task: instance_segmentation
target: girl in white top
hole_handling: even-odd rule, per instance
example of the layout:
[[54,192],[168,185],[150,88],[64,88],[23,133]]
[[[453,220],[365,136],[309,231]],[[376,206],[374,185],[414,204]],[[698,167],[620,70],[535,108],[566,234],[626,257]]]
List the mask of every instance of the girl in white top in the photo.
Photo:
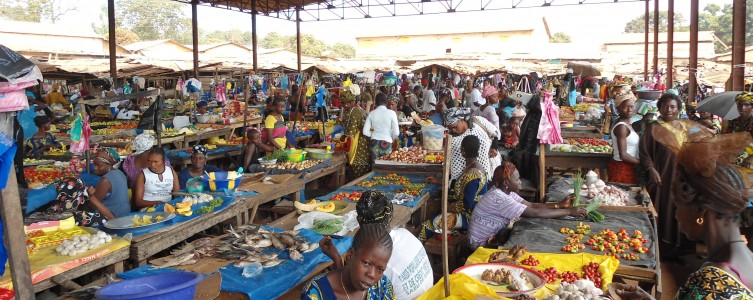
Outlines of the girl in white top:
[[135,200],[135,207],[142,208],[153,206],[165,202],[169,202],[172,198],[172,193],[179,191],[180,187],[177,173],[169,166],[165,166],[165,155],[164,150],[158,147],[154,147],[149,151],[148,158],[148,167],[141,172],[138,177],[134,194]]
[[628,93],[617,95],[615,99],[616,106],[619,117],[611,132],[614,156],[608,167],[609,177],[610,181],[627,184],[637,184],[637,173],[636,168],[639,163],[639,145],[640,137],[636,131],[632,128],[630,121],[634,113],[634,106],[635,98],[632,93]]

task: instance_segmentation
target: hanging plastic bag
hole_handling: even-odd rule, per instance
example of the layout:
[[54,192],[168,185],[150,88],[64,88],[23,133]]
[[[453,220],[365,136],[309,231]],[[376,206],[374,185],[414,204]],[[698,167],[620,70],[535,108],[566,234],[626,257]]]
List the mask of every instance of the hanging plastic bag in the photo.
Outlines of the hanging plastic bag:
[[71,128],[67,133],[69,134],[72,141],[80,141],[81,139],[83,127],[81,116],[79,115],[71,124]]
[[542,103],[543,114],[540,120],[539,128],[537,136],[541,144],[559,144],[563,143],[561,132],[558,107],[552,102],[552,94],[545,91]]
[[20,124],[23,129],[24,135],[24,139],[28,139],[38,132],[38,128],[34,122],[34,118],[38,115],[34,110],[35,110],[36,105],[32,105],[29,109],[19,111],[17,117]]
[[69,151],[74,154],[83,155],[89,148],[89,141],[91,134],[91,129],[89,121],[88,116],[84,116],[82,120],[81,115],[76,120],[80,122],[81,129],[80,136],[79,140],[73,140],[73,134],[71,134],[71,138],[72,142]]
[[306,92],[306,97],[310,97],[315,93],[315,89],[314,89],[313,85],[308,85]]
[[343,87],[347,87],[351,85],[352,83],[351,79],[350,78],[349,76],[343,83],[342,85]]
[[17,147],[13,138],[3,133],[0,133],[0,191],[6,187],[8,181],[8,177],[11,171],[11,167],[13,166],[15,154],[17,150]]
[[418,298],[416,300],[431,300],[440,299],[463,300],[475,300],[477,295],[482,295],[490,297],[494,299],[502,299],[490,287],[478,281],[463,273],[449,274],[450,290],[450,296],[445,298],[444,283],[444,278],[440,279],[432,288]]

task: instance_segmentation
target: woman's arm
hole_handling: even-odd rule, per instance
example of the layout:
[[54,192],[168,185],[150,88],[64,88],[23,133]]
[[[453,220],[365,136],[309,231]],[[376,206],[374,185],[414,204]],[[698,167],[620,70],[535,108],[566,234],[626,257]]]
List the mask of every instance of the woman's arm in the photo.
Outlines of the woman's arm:
[[653,147],[654,141],[652,131],[652,126],[661,126],[659,125],[649,125],[646,129],[640,141],[639,146],[639,150],[640,162],[643,167],[648,171],[649,177],[650,182],[657,185],[661,185],[661,177],[658,171],[655,167],[654,162],[652,157],[653,153]]
[[584,208],[575,207],[559,209],[541,208],[537,208],[532,206],[528,206],[525,210],[522,215],[523,217],[540,218],[557,218],[567,216],[579,216],[584,217],[588,214]]
[[180,186],[178,175],[174,169],[172,168],[170,168],[170,169],[173,174],[173,186],[172,193],[179,192],[181,187]]
[[[100,191],[106,188],[109,191],[110,186],[109,181],[105,178],[101,178],[97,185],[97,188],[89,187],[88,191],[89,197],[89,203],[101,214],[108,219],[114,219],[115,217],[109,209],[100,201],[104,199],[106,192]],[[106,187],[103,183],[103,181],[106,181]]]
[[641,164],[639,160],[627,153],[627,142],[626,140],[630,132],[626,125],[618,125],[614,129],[617,145],[619,156],[622,161],[631,164],[636,164],[634,165]]

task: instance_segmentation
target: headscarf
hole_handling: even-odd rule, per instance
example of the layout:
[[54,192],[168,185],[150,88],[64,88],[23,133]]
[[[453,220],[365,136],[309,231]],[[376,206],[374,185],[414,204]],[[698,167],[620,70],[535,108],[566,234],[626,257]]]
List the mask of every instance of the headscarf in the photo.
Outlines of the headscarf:
[[486,85],[483,90],[482,93],[482,97],[485,98],[486,98],[499,93],[499,90],[492,85]]
[[636,101],[636,97],[632,94],[634,93],[628,92],[630,93],[622,93],[618,94],[615,98],[615,107],[619,107],[623,102],[630,100],[635,102]]
[[374,190],[367,190],[362,195],[356,205],[357,219],[358,223],[362,225],[375,223],[388,225],[392,219],[393,209],[393,205],[391,201],[384,193]]
[[151,149],[154,145],[154,140],[155,138],[151,135],[147,133],[143,133],[138,135],[133,139],[132,146],[135,156],[141,154]]
[[391,103],[397,104],[399,101],[399,99],[397,95],[390,95],[388,98],[388,104]]
[[461,120],[466,120],[466,121],[470,118],[471,114],[471,109],[462,107],[449,108],[449,109],[445,111],[444,118],[444,123],[448,126],[452,125]]
[[422,78],[424,79],[421,79],[421,85],[424,86],[428,85],[428,80],[426,78]]
[[208,149],[203,145],[197,144],[192,147],[193,153],[194,154],[199,153],[204,155],[205,156],[207,155]]
[[441,99],[445,97],[451,97],[452,93],[452,89],[448,88],[443,88],[439,93],[438,98]]
[[735,97],[735,101],[736,103],[747,102],[753,104],[753,93],[746,92],[742,92]]
[[112,148],[106,147],[105,148],[101,148],[97,153],[95,159],[98,159],[103,161],[111,165],[114,165],[120,161],[120,157],[116,150]]
[[200,101],[195,105],[198,107],[208,107],[208,102],[206,101]]
[[483,80],[480,76],[478,79],[477,77],[473,84],[473,88],[478,88],[480,89],[483,84]]
[[342,92],[341,97],[342,102],[345,103],[352,102],[356,100],[355,95],[349,90],[344,90],[346,91]]

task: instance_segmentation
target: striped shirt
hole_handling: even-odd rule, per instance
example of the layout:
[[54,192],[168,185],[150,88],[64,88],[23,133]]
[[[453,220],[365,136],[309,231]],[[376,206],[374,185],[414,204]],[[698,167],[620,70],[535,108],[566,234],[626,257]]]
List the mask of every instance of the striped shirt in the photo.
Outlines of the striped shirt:
[[474,249],[480,246],[485,246],[487,240],[491,237],[497,234],[498,231],[508,226],[511,221],[519,218],[523,213],[527,207],[520,196],[513,192],[506,194],[501,190],[495,187],[489,190],[476,205],[471,217],[469,224],[469,238],[471,246]]

